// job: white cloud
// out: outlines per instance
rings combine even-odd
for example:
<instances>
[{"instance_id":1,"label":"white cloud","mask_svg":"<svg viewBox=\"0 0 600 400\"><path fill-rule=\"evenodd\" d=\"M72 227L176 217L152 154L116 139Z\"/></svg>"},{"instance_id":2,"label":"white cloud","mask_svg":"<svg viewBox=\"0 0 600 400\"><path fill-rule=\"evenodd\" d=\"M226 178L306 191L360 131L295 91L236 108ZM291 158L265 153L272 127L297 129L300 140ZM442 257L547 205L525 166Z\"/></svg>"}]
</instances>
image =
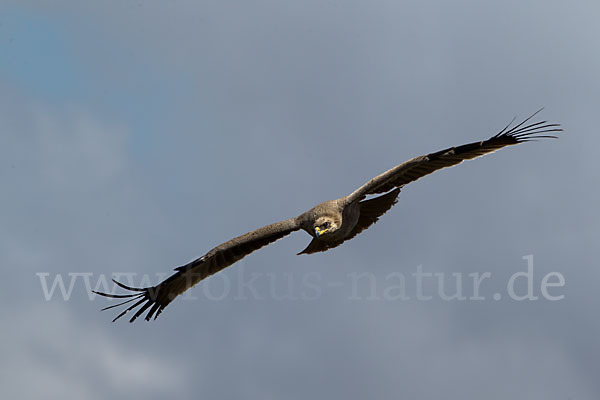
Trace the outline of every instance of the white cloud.
<instances>
[{"instance_id":1,"label":"white cloud","mask_svg":"<svg viewBox=\"0 0 600 400\"><path fill-rule=\"evenodd\" d=\"M102 330L82 324L66 310L52 303L46 303L19 310L8 317L3 315L4 326L3 339L0 345L2 360L0 367L0 384L5 398L43 398L48 399L71 398L100 399L126 397L138 397L151 398L162 395L179 393L186 375L184 369L163 357L159 358L126 348L114 340Z\"/></svg>"}]
</instances>

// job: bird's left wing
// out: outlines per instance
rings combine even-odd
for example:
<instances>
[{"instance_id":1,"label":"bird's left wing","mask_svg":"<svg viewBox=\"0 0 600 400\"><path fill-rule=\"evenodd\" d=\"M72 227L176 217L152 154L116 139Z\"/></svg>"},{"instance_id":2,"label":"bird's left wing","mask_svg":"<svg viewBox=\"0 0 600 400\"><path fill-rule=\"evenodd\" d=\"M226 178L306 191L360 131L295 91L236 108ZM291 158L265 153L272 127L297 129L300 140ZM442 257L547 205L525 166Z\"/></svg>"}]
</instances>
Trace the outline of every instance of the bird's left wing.
<instances>
[{"instance_id":1,"label":"bird's left wing","mask_svg":"<svg viewBox=\"0 0 600 400\"><path fill-rule=\"evenodd\" d=\"M387 192L397 187L401 187L422 177L432 173L440 169L453 166L467 160L485 155L506 146L513 145L541 138L556 138L548 133L563 131L558 124L550 124L545 121L527 124L540 110L515 126L511 127L513 121L497 134L487 140L453 147L411 159L373 178L346 197L348 203L362 199L367 195Z\"/></svg>"},{"instance_id":2,"label":"bird's left wing","mask_svg":"<svg viewBox=\"0 0 600 400\"><path fill-rule=\"evenodd\" d=\"M118 304L109 306L103 309L104 310L120 306L131 302L135 302L118 315L113 322L123 316L128 312L140 306L130 320L131 323L147 310L145 318L148 322L152 317L156 318L173 299L207 277L231 265L256 250L281 238L301 228L296 218L292 218L268 225L230 240L216 247L201 257L187 264L177 268L175 273L156 286L143 288L131 287L117 281L113 282L120 287L136 293L122 294L112 294L94 291L94 293L107 297L128 299Z\"/></svg>"}]
</instances>

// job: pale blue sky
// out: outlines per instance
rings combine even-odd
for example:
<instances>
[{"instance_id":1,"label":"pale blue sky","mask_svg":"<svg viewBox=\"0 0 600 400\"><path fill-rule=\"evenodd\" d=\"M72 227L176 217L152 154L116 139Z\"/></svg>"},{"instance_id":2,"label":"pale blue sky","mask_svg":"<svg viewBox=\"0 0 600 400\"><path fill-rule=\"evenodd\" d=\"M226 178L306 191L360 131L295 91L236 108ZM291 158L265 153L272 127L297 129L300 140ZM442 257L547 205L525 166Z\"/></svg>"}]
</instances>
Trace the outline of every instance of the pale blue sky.
<instances>
[{"instance_id":1,"label":"pale blue sky","mask_svg":"<svg viewBox=\"0 0 600 400\"><path fill-rule=\"evenodd\" d=\"M0 5L0 176L3 189L0 216L0 263L2 267L0 393L6 398L146 398L183 397L274 399L338 398L589 399L600 396L599 370L598 239L600 232L596 117L600 103L600 53L598 47L600 7L595 2L353 1L181 1L33 2L8 0ZM192 297L175 300L153 323L109 323L115 313L97 311L109 302L90 296L84 284L125 272L136 283L154 281L222 242L259 226L298 214L324 200L340 197L380 172L410 157L489 137L516 115L523 118L544 105L541 117L565 126L561 139L519 146L437 173L404 188L396 206L371 229L328 253L297 257L310 238L301 232L259 251L192 290ZM423 287L433 300L418 301L413 275L418 269L447 276L446 292L453 291L452 274L462 274L465 295L472 295L469 273L492 274L481 286L485 301L444 301L438 297L435 278ZM524 256L533 254L535 302L508 299L507 283L512 275L528 268ZM566 297L558 302L542 298L541 278L554 271L563 275L566 285L550 290ZM51 284L57 276L74 285L66 302L57 290L47 302L39 273ZM383 297L398 272L405 276L408 301ZM369 299L370 283L352 283L363 272L375 279L377 298ZM521 294L527 289L522 280L515 288ZM252 299L249 281L261 299ZM295 299L277 299L283 292ZM229 294L214 300L229 286Z\"/></svg>"}]
</instances>

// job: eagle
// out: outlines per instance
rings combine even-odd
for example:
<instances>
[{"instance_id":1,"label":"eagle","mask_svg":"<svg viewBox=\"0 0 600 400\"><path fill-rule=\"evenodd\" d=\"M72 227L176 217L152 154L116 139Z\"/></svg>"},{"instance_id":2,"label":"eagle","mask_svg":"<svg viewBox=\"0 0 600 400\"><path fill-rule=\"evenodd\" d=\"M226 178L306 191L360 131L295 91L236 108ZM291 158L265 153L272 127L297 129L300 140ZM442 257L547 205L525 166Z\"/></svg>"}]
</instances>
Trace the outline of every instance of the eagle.
<instances>
[{"instance_id":1,"label":"eagle","mask_svg":"<svg viewBox=\"0 0 600 400\"><path fill-rule=\"evenodd\" d=\"M390 169L371 179L348 195L338 199L326 201L295 217L268 225L234 238L215 247L199 258L175 269L175 273L154 287L131 287L113 279L116 285L130 293L116 294L92 291L97 294L106 297L127 300L101 309L106 310L133 302L112 320L114 322L129 312L139 307L131 317L131 323L147 311L145 321L155 320L174 299L204 279L235 263L251 253L296 231L303 230L313 237L307 247L297 255L328 251L351 239L372 225L396 203L401 189L406 185L437 170L456 165L464 161L479 157L504 147L545 138L556 138L555 133L562 131L559 124L551 124L546 121L530 122L541 110L514 126L515 117L500 131L489 139L449 148L413 158Z\"/></svg>"}]
</instances>

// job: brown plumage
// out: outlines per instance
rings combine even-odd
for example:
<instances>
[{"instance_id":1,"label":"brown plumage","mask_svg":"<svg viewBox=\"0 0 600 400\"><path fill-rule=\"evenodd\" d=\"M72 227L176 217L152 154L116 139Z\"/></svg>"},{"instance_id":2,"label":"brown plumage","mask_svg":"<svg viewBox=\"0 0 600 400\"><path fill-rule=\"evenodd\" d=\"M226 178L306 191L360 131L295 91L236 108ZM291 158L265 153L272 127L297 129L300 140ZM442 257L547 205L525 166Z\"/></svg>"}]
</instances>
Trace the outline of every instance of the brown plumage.
<instances>
[{"instance_id":1,"label":"brown plumage","mask_svg":"<svg viewBox=\"0 0 600 400\"><path fill-rule=\"evenodd\" d=\"M145 320L156 318L173 299L207 277L233 264L252 252L293 232L302 229L311 235L313 239L305 249L297 254L308 254L325 251L335 247L352 238L373 224L396 203L401 187L433 172L495 151L503 147L543 138L556 138L546 133L563 131L558 124L549 124L545 121L527 124L539 111L511 129L512 121L496 135L487 140L450 148L411 159L373 178L346 197L321 203L299 216L268 225L230 240L216 247L201 257L183 266L176 268L174 274L156 286L144 288L130 287L116 281L117 286L135 293L125 294L94 293L107 297L128 299L126 301L104 308L108 309L134 302L116 317L113 322L135 308L140 307L130 319L131 323L146 311ZM366 199L367 195L386 193L372 199Z\"/></svg>"}]
</instances>

